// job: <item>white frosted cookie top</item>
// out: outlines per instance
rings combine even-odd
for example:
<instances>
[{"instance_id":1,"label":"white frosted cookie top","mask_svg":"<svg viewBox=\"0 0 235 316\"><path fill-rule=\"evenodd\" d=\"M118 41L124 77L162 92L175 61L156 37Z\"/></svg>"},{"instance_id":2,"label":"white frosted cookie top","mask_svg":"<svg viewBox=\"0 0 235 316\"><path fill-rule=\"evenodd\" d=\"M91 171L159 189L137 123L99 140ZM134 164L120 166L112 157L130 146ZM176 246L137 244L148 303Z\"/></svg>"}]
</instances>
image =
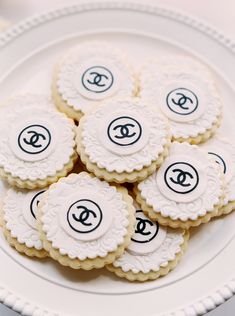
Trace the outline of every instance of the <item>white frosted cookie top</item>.
<instances>
[{"instance_id":1,"label":"white frosted cookie top","mask_svg":"<svg viewBox=\"0 0 235 316\"><path fill-rule=\"evenodd\" d=\"M67 255L72 259L76 258L83 260L88 258L93 259L97 257L105 257L111 252L115 251L120 245L124 243L124 239L127 234L129 219L128 207L121 193L114 187L105 182L93 177L87 173L83 172L78 175L73 174L51 186L45 199L42 208L42 218L41 216L42 227L47 239L52 243L52 247L59 250L62 255Z\"/></svg>"},{"instance_id":2,"label":"white frosted cookie top","mask_svg":"<svg viewBox=\"0 0 235 316\"><path fill-rule=\"evenodd\" d=\"M223 173L224 173L226 182L228 187L227 188L227 201L234 201L235 199L235 148L235 144L233 143L229 140L228 139L221 136L215 136L207 142L202 144L200 147L208 152L208 153L213 160L220 165Z\"/></svg>"},{"instance_id":3,"label":"white frosted cookie top","mask_svg":"<svg viewBox=\"0 0 235 316\"><path fill-rule=\"evenodd\" d=\"M40 108L21 104L21 107L4 107L0 108L0 168L4 169L5 173L9 173L11 176L20 178L22 180L32 180L44 179L50 176L54 176L57 172L62 170L67 163L69 163L74 152L75 141L74 140L75 135L74 130L75 125L72 120L68 119L65 115L58 112L53 109Z\"/></svg>"},{"instance_id":4,"label":"white frosted cookie top","mask_svg":"<svg viewBox=\"0 0 235 316\"><path fill-rule=\"evenodd\" d=\"M133 72L122 52L116 49L111 45L104 42L88 42L79 45L72 49L63 59L58 69L57 84L57 88L60 95L67 104L75 109L85 113L91 110L91 108L99 103L103 100L113 96L124 97L133 96L136 84Z\"/></svg>"},{"instance_id":5,"label":"white frosted cookie top","mask_svg":"<svg viewBox=\"0 0 235 316\"><path fill-rule=\"evenodd\" d=\"M120 257L113 263L114 267L120 267L125 272L131 271L134 273L142 272L143 273L147 273L151 271L158 271L162 267L167 266L169 262L175 259L177 253L181 252L181 246L184 241L184 231L180 229L172 229L161 226L156 222L151 221L148 217L146 217L138 205L135 202L136 214L136 224L135 233L132 237L130 244L122 256Z\"/></svg>"},{"instance_id":6,"label":"white frosted cookie top","mask_svg":"<svg viewBox=\"0 0 235 316\"><path fill-rule=\"evenodd\" d=\"M207 156L198 146L174 142L170 148L169 154L159 169L152 175L138 184L138 189L146 203L153 208L154 212L160 213L163 217L169 217L173 220L179 220L183 221L192 220L196 220L198 217L206 215L207 212L213 212L215 205L219 204L224 189L222 177L222 173L218 165Z\"/></svg>"},{"instance_id":7,"label":"white frosted cookie top","mask_svg":"<svg viewBox=\"0 0 235 316\"><path fill-rule=\"evenodd\" d=\"M130 173L135 170L139 170L157 160L160 154L164 152L164 147L169 140L169 130L168 123L162 115L142 101L138 99L112 99L101 105L92 112L86 115L82 121L81 127L82 131L82 144L85 153L89 158L92 163L97 164L99 168L104 168L110 172L116 171L117 173L126 172Z\"/></svg>"},{"instance_id":8,"label":"white frosted cookie top","mask_svg":"<svg viewBox=\"0 0 235 316\"><path fill-rule=\"evenodd\" d=\"M19 108L27 106L30 108L30 107L44 108L48 109L49 108L55 109L55 107L54 103L52 103L51 99L45 95L37 94L32 94L29 93L25 94L21 94L13 96L1 104L1 106L15 107L19 107Z\"/></svg>"},{"instance_id":9,"label":"white frosted cookie top","mask_svg":"<svg viewBox=\"0 0 235 316\"><path fill-rule=\"evenodd\" d=\"M151 61L143 67L140 76L140 96L144 99L148 100L163 112L170 121L172 133L174 138L184 138L195 137L209 129L217 122L221 112L221 101L215 86L214 79L205 66L194 60L188 57L175 55L161 58L155 61Z\"/></svg>"},{"instance_id":10,"label":"white frosted cookie top","mask_svg":"<svg viewBox=\"0 0 235 316\"><path fill-rule=\"evenodd\" d=\"M39 234L36 228L37 207L45 190L32 190L34 191L19 190L11 188L8 191L4 200L3 208L4 220L6 224L6 228L10 231L12 237L17 239L18 243L25 244L29 248L34 248L38 250L43 249L42 243L40 239Z\"/></svg>"}]
</instances>

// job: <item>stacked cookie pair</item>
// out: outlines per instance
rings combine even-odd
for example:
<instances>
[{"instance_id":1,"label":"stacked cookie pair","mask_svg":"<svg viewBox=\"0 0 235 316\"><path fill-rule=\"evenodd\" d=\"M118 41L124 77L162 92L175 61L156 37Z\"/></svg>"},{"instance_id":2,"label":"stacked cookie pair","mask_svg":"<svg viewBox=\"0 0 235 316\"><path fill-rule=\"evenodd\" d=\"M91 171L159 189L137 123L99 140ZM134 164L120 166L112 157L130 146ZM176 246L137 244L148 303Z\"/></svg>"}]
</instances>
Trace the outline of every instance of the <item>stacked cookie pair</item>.
<instances>
[{"instance_id":1,"label":"stacked cookie pair","mask_svg":"<svg viewBox=\"0 0 235 316\"><path fill-rule=\"evenodd\" d=\"M2 215L3 230L8 241L19 251L31 256L43 257L49 256L64 265L77 269L107 268L121 277L142 281L154 279L166 274L175 267L185 250L189 236L188 228L208 222L211 218L228 213L234 208L233 180L235 173L233 167L235 151L228 141L217 137L212 138L221 121L222 107L212 76L204 66L188 57L174 56L149 62L139 70L135 70L126 56L106 43L95 42L82 44L72 50L56 64L52 82L52 102L45 97L30 95L12 98L0 108L0 176L11 185L3 202Z\"/></svg>"}]
</instances>

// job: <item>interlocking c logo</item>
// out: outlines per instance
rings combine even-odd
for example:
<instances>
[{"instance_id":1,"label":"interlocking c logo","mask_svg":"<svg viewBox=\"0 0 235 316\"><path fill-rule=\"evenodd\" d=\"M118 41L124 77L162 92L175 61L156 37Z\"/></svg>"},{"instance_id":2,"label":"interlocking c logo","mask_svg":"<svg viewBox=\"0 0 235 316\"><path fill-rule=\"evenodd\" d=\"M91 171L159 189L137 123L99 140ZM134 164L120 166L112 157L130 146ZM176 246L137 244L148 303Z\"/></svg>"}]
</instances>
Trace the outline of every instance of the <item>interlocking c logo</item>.
<instances>
[{"instance_id":1,"label":"interlocking c logo","mask_svg":"<svg viewBox=\"0 0 235 316\"><path fill-rule=\"evenodd\" d=\"M195 93L188 89L184 88L177 88L168 93L166 99L166 103L169 109L173 112L180 115L189 115L196 111L198 107L198 99Z\"/></svg>"},{"instance_id":2,"label":"interlocking c logo","mask_svg":"<svg viewBox=\"0 0 235 316\"><path fill-rule=\"evenodd\" d=\"M76 214L72 214L73 219L78 222L79 222L83 225L87 226L91 226L93 224L90 222L88 222L90 215L90 214L95 218L97 217L96 213L92 210L91 210L84 206L77 206L77 209L80 210L80 209L82 210L78 217L77 218Z\"/></svg>"},{"instance_id":3,"label":"interlocking c logo","mask_svg":"<svg viewBox=\"0 0 235 316\"><path fill-rule=\"evenodd\" d=\"M36 148L38 148L42 147L42 144L40 142L40 137L43 140L47 139L46 138L43 134L39 133L38 133L35 131L27 131L28 135L32 134L31 135L28 140L25 138L23 138L23 141L27 144L32 146Z\"/></svg>"},{"instance_id":4,"label":"interlocking c logo","mask_svg":"<svg viewBox=\"0 0 235 316\"><path fill-rule=\"evenodd\" d=\"M41 153L47 149L51 142L51 134L49 130L45 127L41 125L37 124L33 125L31 125L24 128L20 133L18 137L18 144L22 151L29 154L37 154Z\"/></svg>"},{"instance_id":5,"label":"interlocking c logo","mask_svg":"<svg viewBox=\"0 0 235 316\"><path fill-rule=\"evenodd\" d=\"M89 233L95 230L100 226L103 216L102 212L98 204L95 202L89 199L80 199L72 204L69 209L67 213L67 220L69 225L71 229L79 233Z\"/></svg>"},{"instance_id":6,"label":"interlocking c logo","mask_svg":"<svg viewBox=\"0 0 235 316\"><path fill-rule=\"evenodd\" d=\"M95 66L88 68L83 74L81 80L82 80L82 84L86 90L96 93L101 93L107 91L113 85L114 79L113 75L111 71L105 67L101 66Z\"/></svg>"},{"instance_id":7,"label":"interlocking c logo","mask_svg":"<svg viewBox=\"0 0 235 316\"><path fill-rule=\"evenodd\" d=\"M158 222L154 223L147 218L146 217L143 213L142 210L137 210L136 213L136 224L135 233L131 240L138 243L147 243L154 239L158 233L159 228L159 224L157 223Z\"/></svg>"},{"instance_id":8,"label":"interlocking c logo","mask_svg":"<svg viewBox=\"0 0 235 316\"><path fill-rule=\"evenodd\" d=\"M140 138L142 134L142 128L139 122L135 119L131 117L127 116L122 116L113 120L109 125L107 131L108 136L111 141L112 142L120 146L127 146L135 144Z\"/></svg>"},{"instance_id":9,"label":"interlocking c logo","mask_svg":"<svg viewBox=\"0 0 235 316\"><path fill-rule=\"evenodd\" d=\"M164 180L167 186L173 191L180 194L186 194L191 192L197 188L199 181L199 176L197 171L195 167L192 165L186 162L177 162L172 164L166 169L166 170L164 174Z\"/></svg>"}]
</instances>

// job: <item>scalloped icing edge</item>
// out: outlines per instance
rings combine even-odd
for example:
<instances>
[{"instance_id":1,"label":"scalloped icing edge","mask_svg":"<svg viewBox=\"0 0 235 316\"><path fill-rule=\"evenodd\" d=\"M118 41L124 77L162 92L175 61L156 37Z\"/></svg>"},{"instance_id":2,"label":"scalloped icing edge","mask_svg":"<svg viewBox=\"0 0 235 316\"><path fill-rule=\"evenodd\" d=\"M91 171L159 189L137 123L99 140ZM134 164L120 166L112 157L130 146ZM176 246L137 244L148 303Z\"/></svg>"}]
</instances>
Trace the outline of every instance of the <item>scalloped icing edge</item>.
<instances>
[{"instance_id":1,"label":"scalloped icing edge","mask_svg":"<svg viewBox=\"0 0 235 316\"><path fill-rule=\"evenodd\" d=\"M231 212L235 210L235 201L229 201L227 204L222 206L219 210L219 214L216 216L221 216L230 214Z\"/></svg>"},{"instance_id":2,"label":"scalloped icing edge","mask_svg":"<svg viewBox=\"0 0 235 316\"><path fill-rule=\"evenodd\" d=\"M88 259L82 260L69 258L67 255L61 255L58 249L53 248L52 243L48 241L42 227L43 225L41 219L43 214L42 208L43 210L44 201L47 198L48 192L46 192L38 207L38 214L37 227L44 247L48 252L51 257L52 258L57 261L64 266L68 266L74 269L79 269L90 270L96 268L96 269L103 268L107 264L109 264L116 260L120 256L121 256L130 243L132 234L133 235L135 227L135 210L132 204L133 200L126 189L122 187L116 187L117 191L123 195L123 201L126 202L129 214L129 225L127 229L127 233L125 237L124 236L124 241L122 245L118 246L117 250L109 253L105 258L98 257L94 259ZM73 176L72 173L69 177ZM85 171L81 173L86 173Z\"/></svg>"},{"instance_id":3,"label":"scalloped icing edge","mask_svg":"<svg viewBox=\"0 0 235 316\"><path fill-rule=\"evenodd\" d=\"M180 252L178 252L173 260L169 261L166 267L162 267L157 271L151 271L147 273L140 272L136 273L131 272L133 271L124 272L120 267L116 267L111 264L112 265L107 265L106 268L111 272L115 273L118 277L125 278L129 281L138 281L143 282L149 280L154 280L160 277L167 275L170 271L174 269L179 262L187 248L188 244L189 236L190 236L189 231L185 230L183 236L184 240L182 244L180 246Z\"/></svg>"},{"instance_id":4,"label":"scalloped icing edge","mask_svg":"<svg viewBox=\"0 0 235 316\"><path fill-rule=\"evenodd\" d=\"M80 110L76 110L74 107L69 105L66 100L63 99L57 88L58 75L60 70L60 67L63 62L58 62L56 66L54 68L51 87L52 98L59 111L63 112L64 113L69 117L79 122L82 117L83 117L84 113ZM132 97L138 96L137 95L139 87L139 81L138 76L131 71L133 74L133 84ZM96 103L102 103L102 99L100 101ZM129 65L127 67L131 68Z\"/></svg>"},{"instance_id":5,"label":"scalloped icing edge","mask_svg":"<svg viewBox=\"0 0 235 316\"><path fill-rule=\"evenodd\" d=\"M171 143L171 138L169 135L166 143L163 147L163 150L156 161L153 161L150 166L144 167L139 171L134 171L130 173L124 172L120 173L114 172L108 172L105 168L100 168L94 163L90 162L89 157L85 154L85 150L82 144L81 128L83 121L83 117L80 123L79 128L77 128L77 135L75 140L77 145L77 151L80 156L81 161L85 164L86 168L92 173L99 178L107 181L108 182L123 183L127 182L132 183L143 180L152 174L156 169L160 167L166 157L167 157Z\"/></svg>"},{"instance_id":6,"label":"scalloped icing edge","mask_svg":"<svg viewBox=\"0 0 235 316\"><path fill-rule=\"evenodd\" d=\"M0 225L3 231L3 234L9 245L16 249L17 251L31 257L43 258L48 257L48 253L43 249L39 250L33 247L31 248L27 247L25 244L19 243L19 241L15 238L11 236L11 231L6 228L6 222L3 217L4 216L3 205L3 201L0 201Z\"/></svg>"},{"instance_id":7,"label":"scalloped icing edge","mask_svg":"<svg viewBox=\"0 0 235 316\"><path fill-rule=\"evenodd\" d=\"M15 238L11 236L11 232L6 227L6 223L2 218L2 214L1 215L1 221L3 233L5 238L9 244L11 246L17 250L17 251L26 255L30 257L44 258L48 257L48 255L47 251L43 249L41 250L39 250L33 247L31 248L27 247L25 244L19 243L19 241ZM2 209L1 212L2 213Z\"/></svg>"},{"instance_id":8,"label":"scalloped icing edge","mask_svg":"<svg viewBox=\"0 0 235 316\"><path fill-rule=\"evenodd\" d=\"M177 228L188 229L191 227L195 227L209 222L212 218L217 217L221 215L220 211L223 205L223 203L225 196L225 189L226 185L225 180L223 176L223 174L221 174L221 176L223 184L223 192L219 199L219 203L214 205L214 209L211 213L207 213L203 216L199 216L196 220L189 220L185 221L177 220L173 220L169 217L165 217L160 214L161 213L160 211L156 212L155 212L151 206L147 204L146 200L141 196L141 192L138 189L136 184L133 190L136 197L136 200L140 205L143 211L150 219L154 221L158 221L161 225L165 226L169 226L172 228Z\"/></svg>"},{"instance_id":9,"label":"scalloped icing edge","mask_svg":"<svg viewBox=\"0 0 235 316\"><path fill-rule=\"evenodd\" d=\"M222 113L217 117L217 121L213 123L211 128L206 130L204 133L200 134L195 137L191 137L185 138L182 137L176 138L173 137L173 141L183 142L187 142L193 145L196 145L205 142L214 135L219 127L220 127L222 119Z\"/></svg>"},{"instance_id":10,"label":"scalloped icing edge","mask_svg":"<svg viewBox=\"0 0 235 316\"><path fill-rule=\"evenodd\" d=\"M13 40L29 30L50 20L57 19L62 16L67 16L75 13L80 12L98 9L102 7L114 9L118 8L123 10L128 9L133 9L139 11L139 12L150 13L168 18L181 23L184 25L189 26L206 34L225 47L231 52L235 53L235 44L231 39L227 37L220 31L206 23L199 20L193 17L188 14L160 7L143 4L131 3L110 2L105 4L101 3L77 4L73 6L70 5L62 8L50 11L35 17L31 17L17 24L5 32L0 37L0 47L4 47ZM207 313L223 303L235 294L235 278L234 276L219 286L216 290L210 291L209 295L206 295L194 301L172 311L161 313L161 316L198 316ZM3 286L0 286L0 301L6 305L23 314L28 313L33 316L43 315L52 316L58 316L57 312L49 310L49 308L38 306L36 302L32 302Z\"/></svg>"},{"instance_id":11,"label":"scalloped icing edge","mask_svg":"<svg viewBox=\"0 0 235 316\"><path fill-rule=\"evenodd\" d=\"M50 176L42 180L34 180L36 181L26 180L24 181L17 177L13 177L10 173L6 173L3 168L0 167L0 178L7 181L11 186L16 187L23 189L27 189L31 190L39 188L43 188L48 186L53 183L57 182L59 178L64 177L72 170L76 162L78 157L76 153L75 153L70 157L70 161L65 165L63 169L58 172L57 172L55 176Z\"/></svg>"},{"instance_id":12,"label":"scalloped icing edge","mask_svg":"<svg viewBox=\"0 0 235 316\"><path fill-rule=\"evenodd\" d=\"M57 83L59 70L59 64L55 66L52 78L51 88L52 98L55 104L59 111L64 113L69 117L77 121L78 122L84 114L80 111L79 110L75 110L74 107L69 106L65 100L64 101L58 91L56 83Z\"/></svg>"}]
</instances>

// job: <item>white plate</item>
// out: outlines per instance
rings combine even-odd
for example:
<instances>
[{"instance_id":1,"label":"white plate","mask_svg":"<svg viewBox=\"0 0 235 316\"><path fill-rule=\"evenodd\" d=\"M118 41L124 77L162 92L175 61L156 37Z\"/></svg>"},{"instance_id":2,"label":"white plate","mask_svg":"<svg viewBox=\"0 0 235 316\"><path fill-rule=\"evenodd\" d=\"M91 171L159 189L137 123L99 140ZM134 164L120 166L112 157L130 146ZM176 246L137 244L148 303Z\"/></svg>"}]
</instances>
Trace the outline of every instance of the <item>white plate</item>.
<instances>
[{"instance_id":1,"label":"white plate","mask_svg":"<svg viewBox=\"0 0 235 316\"><path fill-rule=\"evenodd\" d=\"M188 250L182 261L176 269L164 278L142 284L132 283L119 279L107 271L78 272L61 266L51 260L38 261L26 258L9 247L2 236L0 236L0 300L6 304L26 315L78 315L82 316L101 315L133 315L138 316L163 315L202 315L232 296L235 291L235 238L235 213L223 218L216 220L209 224L193 230ZM75 5L29 19L12 28L0 38L0 101L15 93L24 92L50 93L50 83L52 67L60 54L70 45L90 39L101 39L108 40L119 46L131 55L136 65L140 65L146 58L156 57L168 53L184 53L195 56L211 67L214 72L224 103L225 111L222 132L231 136L235 130L234 97L233 85L235 78L234 66L235 62L235 45L216 31L189 17L163 9L135 4L109 3Z\"/></svg>"}]
</instances>

